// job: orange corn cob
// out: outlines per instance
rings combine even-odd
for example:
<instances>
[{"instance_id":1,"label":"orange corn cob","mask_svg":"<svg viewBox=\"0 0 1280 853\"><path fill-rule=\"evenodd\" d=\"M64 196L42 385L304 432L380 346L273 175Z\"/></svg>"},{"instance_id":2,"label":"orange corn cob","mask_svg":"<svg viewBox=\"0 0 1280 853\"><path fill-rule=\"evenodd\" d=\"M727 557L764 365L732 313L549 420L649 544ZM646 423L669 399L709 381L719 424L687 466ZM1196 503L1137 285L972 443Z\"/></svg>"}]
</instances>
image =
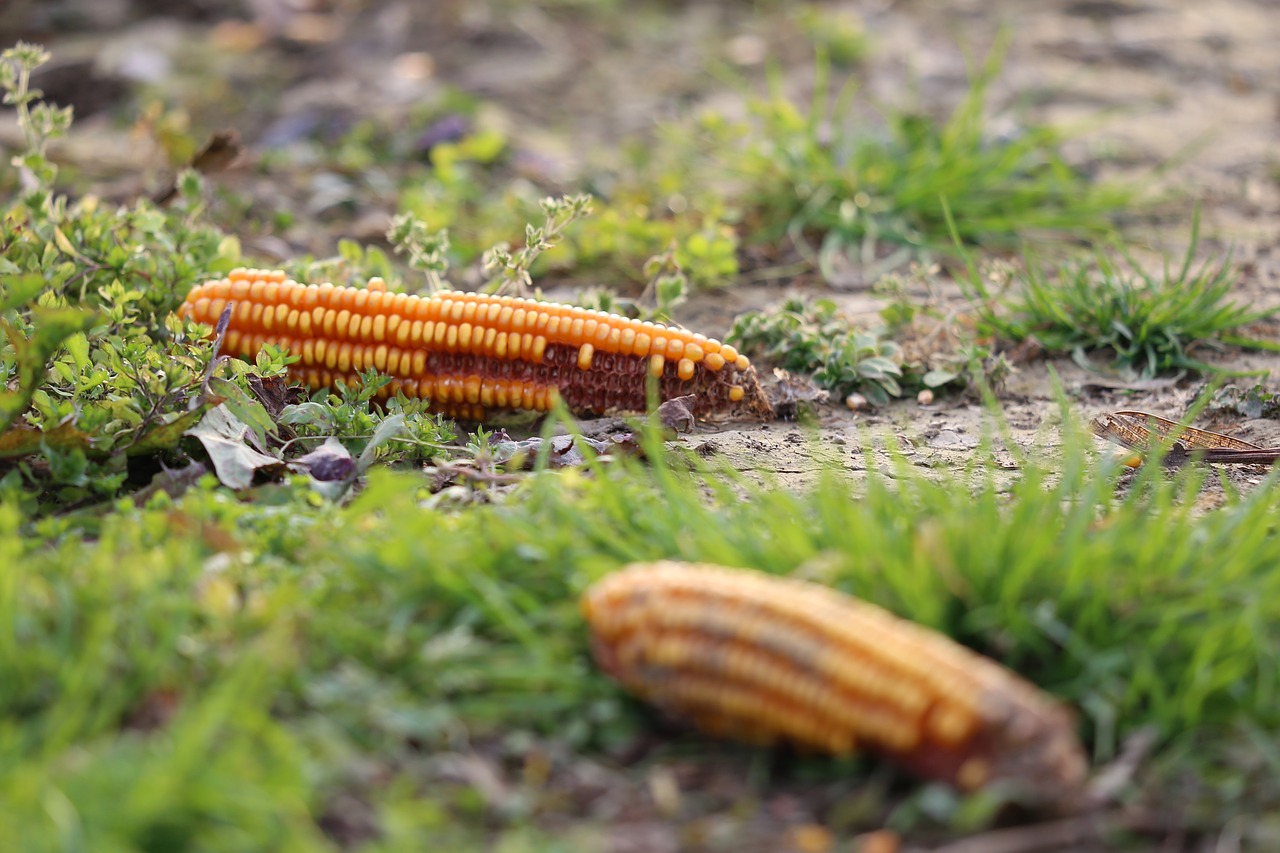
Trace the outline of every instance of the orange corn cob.
<instances>
[{"instance_id":1,"label":"orange corn cob","mask_svg":"<svg viewBox=\"0 0 1280 853\"><path fill-rule=\"evenodd\" d=\"M1012 779L1043 795L1060 796L1079 789L1087 766L1069 711L1009 671L937 633L898 618L880 608L808 582L716 566L661 562L631 566L598 582L584 595L583 610L593 632L593 652L599 665L639 697L714 734L763 743L785 740L835 754L849 754L859 745L893 757L918 774L970 790L997 779Z\"/></svg>"},{"instance_id":2,"label":"orange corn cob","mask_svg":"<svg viewBox=\"0 0 1280 853\"><path fill-rule=\"evenodd\" d=\"M387 292L382 279L372 279L365 288L299 284L278 271L236 269L224 278L194 287L178 313L213 326L227 305L234 305L222 351L251 360L266 343L282 346L301 359L291 367L292 376L312 387L358 383L357 372L372 367L394 378L386 391L429 400L434 410L479 421L492 409L548 410L558 398L575 414L600 414L610 410L645 411L649 376L655 378L660 401L696 394L695 413L741 410L763 415L771 411L748 360L732 347L702 335L606 313L528 299L447 291L426 297Z\"/></svg>"}]
</instances>

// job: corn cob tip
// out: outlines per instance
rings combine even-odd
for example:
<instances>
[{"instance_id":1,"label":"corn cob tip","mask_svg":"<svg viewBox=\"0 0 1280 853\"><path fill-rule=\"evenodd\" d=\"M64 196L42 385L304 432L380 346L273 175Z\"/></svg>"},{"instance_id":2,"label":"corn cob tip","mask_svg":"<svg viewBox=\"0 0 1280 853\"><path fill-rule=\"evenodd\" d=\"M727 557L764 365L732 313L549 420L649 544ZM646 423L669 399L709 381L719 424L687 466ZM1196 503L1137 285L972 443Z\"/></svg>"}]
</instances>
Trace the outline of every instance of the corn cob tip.
<instances>
[{"instance_id":1,"label":"corn cob tip","mask_svg":"<svg viewBox=\"0 0 1280 853\"><path fill-rule=\"evenodd\" d=\"M582 609L591 630L593 654L599 666L635 695L711 733L761 743L789 741L830 753L846 754L861 746L893 758L917 774L972 790L1001 779L1015 782L1030 795L1063 802L1078 792L1088 767L1069 710L1007 670L935 632L896 617L878 607L808 582L707 565L660 562L630 566L597 582L583 594Z\"/></svg>"},{"instance_id":2,"label":"corn cob tip","mask_svg":"<svg viewBox=\"0 0 1280 853\"><path fill-rule=\"evenodd\" d=\"M359 372L373 368L392 377L388 392L427 399L435 411L481 421L490 410L517 409L545 411L559 401L575 414L602 414L612 411L645 411L654 388L659 402L692 394L695 414L742 413L768 418L773 411L747 358L728 345L685 330L569 306L514 297L445 291L425 297L387 292L385 282L375 277L364 288L301 284L280 271L236 269L223 278L196 286L178 310L178 314L212 326L228 305L233 308L222 351L251 360L267 344L282 346L301 359L289 369L295 378L313 387L357 383Z\"/></svg>"}]
</instances>

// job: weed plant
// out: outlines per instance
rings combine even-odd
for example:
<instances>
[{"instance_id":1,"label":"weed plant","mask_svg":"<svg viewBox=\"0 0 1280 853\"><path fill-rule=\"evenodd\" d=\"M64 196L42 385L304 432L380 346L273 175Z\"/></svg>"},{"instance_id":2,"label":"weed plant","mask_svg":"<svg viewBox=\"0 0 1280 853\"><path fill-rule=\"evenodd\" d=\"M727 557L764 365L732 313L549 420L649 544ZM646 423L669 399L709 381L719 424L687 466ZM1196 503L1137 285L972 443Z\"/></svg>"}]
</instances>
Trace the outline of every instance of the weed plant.
<instances>
[{"instance_id":1,"label":"weed plant","mask_svg":"<svg viewBox=\"0 0 1280 853\"><path fill-rule=\"evenodd\" d=\"M945 122L907 111L890 111L884 135L854 131L853 89L845 88L829 108L830 66L820 57L813 101L806 114L780 93L754 104L756 123L728 136L745 136L748 142L729 167L742 179L741 205L746 219L759 227L758 239L776 240L789 233L803 249L810 237L816 240L815 263L831 278L837 259L847 256L866 264L887 256L908 259L923 253L947 252L951 249L944 202L954 211L957 230L963 245L1008 250L1027 238L1099 236L1111 230L1114 215L1135 200L1133 189L1113 184L1094 184L1069 164L1061 153L1062 133L1046 125L1024 124L1016 133L992 136L987 94L1003 63L1007 33L974 75L968 92Z\"/></svg>"},{"instance_id":2,"label":"weed plant","mask_svg":"<svg viewBox=\"0 0 1280 853\"><path fill-rule=\"evenodd\" d=\"M980 376L990 382L999 382L1008 366L1001 360L992 362L990 370L982 365L991 353L976 345L964 344L951 351L935 354L928 363L908 360L888 325L860 327L840 313L831 300L790 298L770 310L744 313L735 319L727 340L753 356L763 357L765 362L808 377L820 388L844 398L858 392L874 405L883 405L892 399L927 388L975 385Z\"/></svg>"},{"instance_id":3,"label":"weed plant","mask_svg":"<svg viewBox=\"0 0 1280 853\"><path fill-rule=\"evenodd\" d=\"M1208 259L1195 267L1199 220L1197 214L1186 253L1176 270L1166 265L1159 276L1148 272L1122 247L1098 251L1088 258L1069 261L1050 271L1037 259L1029 257L1024 274L1007 273L997 290L971 267L968 288L985 326L1007 340L1022 341L1032 337L1050 353L1069 353L1079 362L1088 366L1090 354L1105 353L1122 375L1147 378L1170 371L1212 371L1197 353L1221 347L1224 340L1247 346L1256 343L1232 334L1242 327L1274 314L1274 310L1260 310L1231 298L1240 278L1229 258ZM1013 287L1013 295L1001 294Z\"/></svg>"}]
</instances>

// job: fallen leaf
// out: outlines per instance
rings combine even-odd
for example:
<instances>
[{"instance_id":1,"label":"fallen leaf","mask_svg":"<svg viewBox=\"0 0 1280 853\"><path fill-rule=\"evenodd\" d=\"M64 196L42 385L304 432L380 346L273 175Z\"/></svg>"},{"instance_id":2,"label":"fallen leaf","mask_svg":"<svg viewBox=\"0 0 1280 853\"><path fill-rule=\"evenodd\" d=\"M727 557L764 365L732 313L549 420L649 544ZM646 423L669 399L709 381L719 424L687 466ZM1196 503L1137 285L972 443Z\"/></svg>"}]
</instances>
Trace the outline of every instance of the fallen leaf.
<instances>
[{"instance_id":1,"label":"fallen leaf","mask_svg":"<svg viewBox=\"0 0 1280 853\"><path fill-rule=\"evenodd\" d=\"M185 433L201 442L213 465L219 481L230 488L239 490L250 486L258 470L284 470L285 464L279 459L255 450L245 443L250 428L241 421L224 405L220 404L208 412L198 425Z\"/></svg>"},{"instance_id":2,"label":"fallen leaf","mask_svg":"<svg viewBox=\"0 0 1280 853\"><path fill-rule=\"evenodd\" d=\"M347 479L356 468L356 462L341 442L332 435L318 448L290 462L291 466L301 468L318 481L325 482L341 481Z\"/></svg>"}]
</instances>

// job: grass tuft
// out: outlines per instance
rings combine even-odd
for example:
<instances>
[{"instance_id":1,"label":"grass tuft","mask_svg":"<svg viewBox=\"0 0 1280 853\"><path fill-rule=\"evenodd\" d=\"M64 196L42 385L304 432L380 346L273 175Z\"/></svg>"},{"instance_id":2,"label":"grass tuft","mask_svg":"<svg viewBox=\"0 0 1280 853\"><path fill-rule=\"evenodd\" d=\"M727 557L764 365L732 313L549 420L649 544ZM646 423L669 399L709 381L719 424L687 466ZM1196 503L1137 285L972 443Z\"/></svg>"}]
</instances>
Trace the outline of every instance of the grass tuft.
<instances>
[{"instance_id":1,"label":"grass tuft","mask_svg":"<svg viewBox=\"0 0 1280 853\"><path fill-rule=\"evenodd\" d=\"M1248 346L1250 341L1230 335L1241 327L1274 314L1275 310L1260 310L1231 298L1239 277L1229 258L1208 259L1193 269L1200 220L1195 217L1190 244L1180 266L1171 270L1167 263L1159 276L1148 273L1125 250L1099 251L1087 259L1065 263L1051 273L1033 259L1028 264L1017 294L1004 301L972 270L968 284L982 320L988 328L1007 339L1020 342L1032 337L1049 352L1071 354L1078 362L1088 365L1088 354L1101 352L1113 357L1115 368L1124 375L1146 377L1177 370L1212 371L1196 352L1221 347L1224 339Z\"/></svg>"},{"instance_id":2,"label":"grass tuft","mask_svg":"<svg viewBox=\"0 0 1280 853\"><path fill-rule=\"evenodd\" d=\"M1008 250L1029 237L1091 237L1110 232L1115 214L1131 205L1137 195L1132 187L1093 183L1069 164L1061 152L1062 134L1048 125L1025 124L1012 134L991 135L987 91L1001 68L1008 41L1006 33L976 73L966 96L943 123L908 111L889 114L887 132L880 136L853 131L852 91L842 92L828 110L829 67L820 57L813 103L806 115L779 94L755 104L756 125L735 167L749 186L743 205L766 239L811 236L817 240L816 261L829 279L841 255L868 264L886 252L909 259L923 252L948 252L951 246L943 200L954 210L957 232L964 245Z\"/></svg>"}]
</instances>

